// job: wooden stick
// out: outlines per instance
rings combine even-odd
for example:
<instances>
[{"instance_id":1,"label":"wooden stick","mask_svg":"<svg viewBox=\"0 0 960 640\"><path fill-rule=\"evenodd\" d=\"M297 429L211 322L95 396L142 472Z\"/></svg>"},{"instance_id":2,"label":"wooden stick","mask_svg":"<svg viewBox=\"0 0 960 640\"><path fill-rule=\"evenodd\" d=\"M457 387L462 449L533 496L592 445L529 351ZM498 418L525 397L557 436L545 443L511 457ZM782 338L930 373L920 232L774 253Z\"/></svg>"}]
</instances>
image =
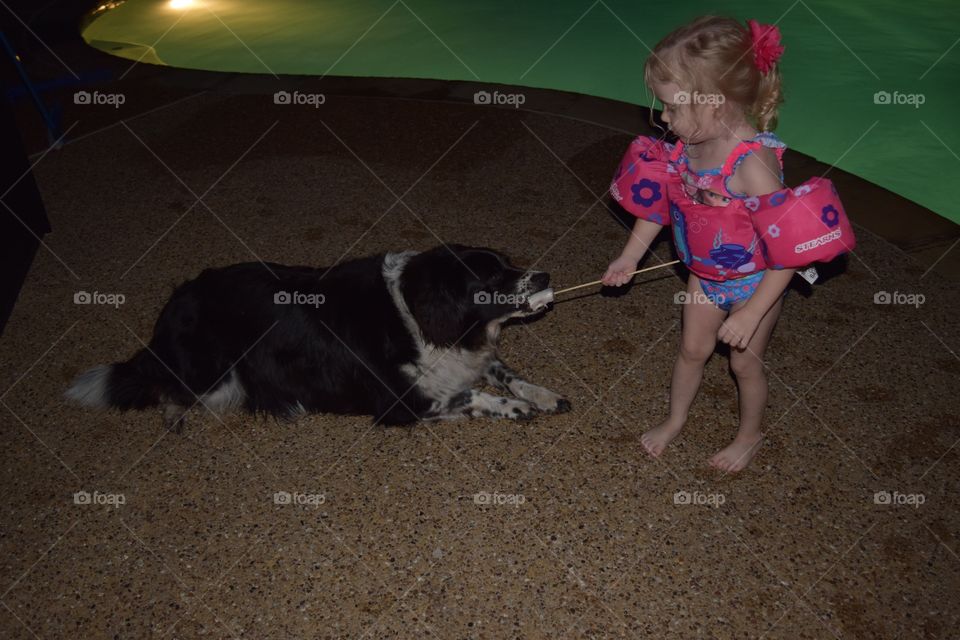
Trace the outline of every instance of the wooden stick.
<instances>
[{"instance_id":1,"label":"wooden stick","mask_svg":"<svg viewBox=\"0 0 960 640\"><path fill-rule=\"evenodd\" d=\"M601 284L602 280L595 281L566 288L557 290L554 292L554 296L578 289L599 284ZM676 264L680 262L680 260L675 260L673 261L638 270L630 273L630 276Z\"/></svg>"}]
</instances>

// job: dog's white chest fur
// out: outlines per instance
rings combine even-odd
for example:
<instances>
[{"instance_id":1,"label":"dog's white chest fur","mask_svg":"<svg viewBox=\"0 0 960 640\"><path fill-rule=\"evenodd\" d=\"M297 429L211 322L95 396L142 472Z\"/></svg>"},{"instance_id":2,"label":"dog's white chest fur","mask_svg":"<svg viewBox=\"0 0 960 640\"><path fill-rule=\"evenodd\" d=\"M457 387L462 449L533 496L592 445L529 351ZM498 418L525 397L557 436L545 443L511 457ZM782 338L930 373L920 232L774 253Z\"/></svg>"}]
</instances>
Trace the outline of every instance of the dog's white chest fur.
<instances>
[{"instance_id":1,"label":"dog's white chest fur","mask_svg":"<svg viewBox=\"0 0 960 640\"><path fill-rule=\"evenodd\" d=\"M483 372L488 369L494 357L493 350L471 351L454 348L438 348L431 345L424 345L417 363L404 366L402 371L411 377L411 384L415 384L429 397L446 402L453 396L472 387L480 381Z\"/></svg>"}]
</instances>

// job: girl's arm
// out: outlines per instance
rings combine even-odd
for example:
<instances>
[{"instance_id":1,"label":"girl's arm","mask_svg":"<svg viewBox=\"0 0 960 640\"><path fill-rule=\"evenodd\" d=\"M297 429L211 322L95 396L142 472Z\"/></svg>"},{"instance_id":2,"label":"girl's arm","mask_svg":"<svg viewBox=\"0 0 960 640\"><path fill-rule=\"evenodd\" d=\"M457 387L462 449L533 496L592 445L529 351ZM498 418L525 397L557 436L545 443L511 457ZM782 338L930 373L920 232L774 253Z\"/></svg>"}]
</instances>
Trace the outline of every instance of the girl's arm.
<instances>
[{"instance_id":1,"label":"girl's arm","mask_svg":"<svg viewBox=\"0 0 960 640\"><path fill-rule=\"evenodd\" d=\"M732 347L743 349L747 348L762 319L782 295L797 269L785 269L779 270L767 269L764 274L753 295L746 301L742 307L731 312L718 332L718 339Z\"/></svg>"},{"instance_id":2,"label":"girl's arm","mask_svg":"<svg viewBox=\"0 0 960 640\"><path fill-rule=\"evenodd\" d=\"M767 269L753 295L738 309L732 311L718 332L718 339L733 347L741 349L747 348L761 320L780 298L797 269ZM766 158L761 158L755 154L748 155L738 170L736 178L740 178L741 190L751 196L758 196L776 192L784 187L771 167L776 165L776 157L769 151Z\"/></svg>"},{"instance_id":3,"label":"girl's arm","mask_svg":"<svg viewBox=\"0 0 960 640\"><path fill-rule=\"evenodd\" d=\"M628 274L636 269L637 264L648 250L651 244L663 226L641 218L637 218L629 238L619 257L610 264L602 278L603 284L609 286L620 286L626 284L632 278Z\"/></svg>"}]
</instances>

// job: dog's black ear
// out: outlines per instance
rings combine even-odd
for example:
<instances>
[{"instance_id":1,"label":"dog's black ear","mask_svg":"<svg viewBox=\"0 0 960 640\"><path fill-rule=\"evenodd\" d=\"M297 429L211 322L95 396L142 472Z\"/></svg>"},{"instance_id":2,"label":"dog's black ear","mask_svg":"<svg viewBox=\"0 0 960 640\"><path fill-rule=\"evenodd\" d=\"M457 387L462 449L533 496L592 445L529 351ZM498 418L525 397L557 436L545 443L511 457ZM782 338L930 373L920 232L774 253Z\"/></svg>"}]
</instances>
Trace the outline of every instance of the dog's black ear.
<instances>
[{"instance_id":1,"label":"dog's black ear","mask_svg":"<svg viewBox=\"0 0 960 640\"><path fill-rule=\"evenodd\" d=\"M465 296L465 276L457 257L444 247L414 256L407 264L401 276L401 292L425 340L435 346L446 347L454 345L467 328L463 326L468 312Z\"/></svg>"},{"instance_id":2,"label":"dog's black ear","mask_svg":"<svg viewBox=\"0 0 960 640\"><path fill-rule=\"evenodd\" d=\"M426 342L441 347L451 347L462 337L464 331L463 323L465 315L465 308L461 300L448 291L425 288L414 292L409 304L414 317Z\"/></svg>"}]
</instances>

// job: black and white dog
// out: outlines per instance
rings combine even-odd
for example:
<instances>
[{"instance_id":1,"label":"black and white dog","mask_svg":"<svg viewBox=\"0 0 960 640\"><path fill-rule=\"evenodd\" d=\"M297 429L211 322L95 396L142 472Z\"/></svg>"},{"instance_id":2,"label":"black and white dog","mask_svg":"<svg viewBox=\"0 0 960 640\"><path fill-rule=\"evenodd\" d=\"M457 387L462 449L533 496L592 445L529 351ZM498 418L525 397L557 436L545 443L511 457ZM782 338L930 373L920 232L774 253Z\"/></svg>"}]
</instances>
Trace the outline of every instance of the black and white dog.
<instances>
[{"instance_id":1,"label":"black and white dog","mask_svg":"<svg viewBox=\"0 0 960 640\"><path fill-rule=\"evenodd\" d=\"M429 251L396 253L354 260L329 269L248 263L208 270L177 288L161 313L148 347L124 362L96 367L77 377L65 396L87 406L137 409L161 405L168 429L181 430L187 410L198 404L216 413L235 408L287 418L310 412L371 415L378 424L399 425L423 420L484 416L518 419L570 410L570 403L558 394L520 378L498 359L496 349L502 324L510 318L535 314L527 298L548 286L549 274L514 268L504 256L492 250L459 246L442 246ZM502 398L473 388L483 382L514 396Z\"/></svg>"}]
</instances>

